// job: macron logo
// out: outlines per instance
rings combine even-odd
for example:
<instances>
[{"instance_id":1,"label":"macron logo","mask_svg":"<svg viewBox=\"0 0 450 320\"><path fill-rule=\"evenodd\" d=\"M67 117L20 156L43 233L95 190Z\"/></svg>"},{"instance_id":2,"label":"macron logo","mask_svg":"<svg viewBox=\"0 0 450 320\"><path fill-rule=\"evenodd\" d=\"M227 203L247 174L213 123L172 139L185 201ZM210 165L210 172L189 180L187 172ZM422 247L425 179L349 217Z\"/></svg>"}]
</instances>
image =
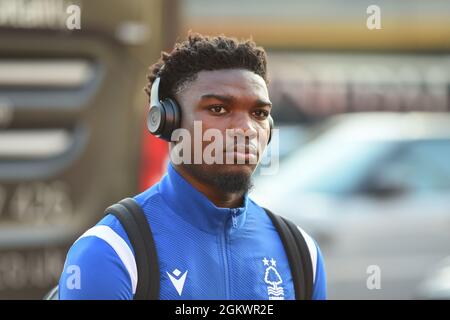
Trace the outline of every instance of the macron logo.
<instances>
[{"instance_id":1,"label":"macron logo","mask_svg":"<svg viewBox=\"0 0 450 320\"><path fill-rule=\"evenodd\" d=\"M181 276L181 272L177 269L176 268L173 272L172 270L172 274L166 272L175 288L180 296L181 296L184 285L188 271L188 270L183 274Z\"/></svg>"}]
</instances>

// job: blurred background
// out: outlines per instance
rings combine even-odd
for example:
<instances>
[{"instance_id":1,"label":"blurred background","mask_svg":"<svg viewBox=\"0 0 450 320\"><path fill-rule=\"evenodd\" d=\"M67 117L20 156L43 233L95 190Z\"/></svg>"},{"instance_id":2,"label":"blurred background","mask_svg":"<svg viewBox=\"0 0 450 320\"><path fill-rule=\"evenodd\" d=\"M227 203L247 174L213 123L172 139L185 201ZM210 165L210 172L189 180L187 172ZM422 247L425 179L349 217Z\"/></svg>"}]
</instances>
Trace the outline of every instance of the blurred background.
<instances>
[{"instance_id":1,"label":"blurred background","mask_svg":"<svg viewBox=\"0 0 450 320\"><path fill-rule=\"evenodd\" d=\"M167 166L167 144L147 134L144 124L147 101L143 91L148 66L157 60L161 50L170 50L176 40L184 39L189 30L211 35L222 34L244 38L251 37L269 53L270 98L274 104L273 115L279 132L280 162L278 173L270 176L256 174L252 198L273 211L293 220L317 240L323 252L328 278L329 299L449 299L450 292L450 1L283 0L224 1L210 0L78 0L0 0L0 299L39 299L58 282L67 250L74 240L102 217L104 208L116 201L144 190L160 179ZM381 29L368 29L367 22L373 14L366 11L371 4L380 8ZM67 10L73 4L80 8L80 29L70 29L66 23L73 11Z\"/></svg>"}]
</instances>

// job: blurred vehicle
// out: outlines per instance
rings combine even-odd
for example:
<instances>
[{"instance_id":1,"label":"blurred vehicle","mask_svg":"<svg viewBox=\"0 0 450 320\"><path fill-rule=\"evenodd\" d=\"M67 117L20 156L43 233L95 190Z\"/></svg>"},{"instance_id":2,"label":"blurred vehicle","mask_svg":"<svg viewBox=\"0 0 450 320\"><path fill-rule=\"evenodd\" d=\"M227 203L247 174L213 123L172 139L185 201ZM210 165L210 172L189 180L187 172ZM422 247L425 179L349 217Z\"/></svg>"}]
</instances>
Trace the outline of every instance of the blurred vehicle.
<instances>
[{"instance_id":1,"label":"blurred vehicle","mask_svg":"<svg viewBox=\"0 0 450 320\"><path fill-rule=\"evenodd\" d=\"M148 65L158 58L163 45L161 18L163 6L160 0L127 2L119 1L17 1L0 1L0 105L0 299L28 298L41 299L45 293L59 281L67 249L76 238L101 218L106 207L122 198L135 194L157 180L164 170L167 146L146 132L145 120L146 108L146 96L143 91ZM70 17L69 5L79 5L81 20L80 29L67 29L65 21Z\"/></svg>"},{"instance_id":2,"label":"blurred vehicle","mask_svg":"<svg viewBox=\"0 0 450 320\"><path fill-rule=\"evenodd\" d=\"M429 269L450 253L450 113L397 113L387 112L345 114L331 118L325 132L281 161L279 171L275 176L257 176L251 197L274 212L292 219L316 239L324 254L329 284L329 299L414 299L417 288ZM374 268L379 271L380 289L369 289L368 282Z\"/></svg>"}]
</instances>

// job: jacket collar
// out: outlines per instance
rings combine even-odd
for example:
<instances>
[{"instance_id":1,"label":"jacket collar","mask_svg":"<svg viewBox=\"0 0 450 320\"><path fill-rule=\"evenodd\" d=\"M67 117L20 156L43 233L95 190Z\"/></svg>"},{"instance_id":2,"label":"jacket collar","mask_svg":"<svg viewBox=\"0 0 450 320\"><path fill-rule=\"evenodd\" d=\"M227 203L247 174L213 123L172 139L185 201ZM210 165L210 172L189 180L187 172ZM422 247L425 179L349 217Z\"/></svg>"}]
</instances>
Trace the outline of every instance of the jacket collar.
<instances>
[{"instance_id":1,"label":"jacket collar","mask_svg":"<svg viewBox=\"0 0 450 320\"><path fill-rule=\"evenodd\" d=\"M216 234L221 231L228 231L232 232L237 230L243 226L245 222L247 210L249 204L248 193L245 193L242 207L236 208L223 208L215 206L206 196L194 187L179 173L176 170L171 163L169 163L167 173L161 181L159 188L162 196L182 219L205 232Z\"/></svg>"}]
</instances>

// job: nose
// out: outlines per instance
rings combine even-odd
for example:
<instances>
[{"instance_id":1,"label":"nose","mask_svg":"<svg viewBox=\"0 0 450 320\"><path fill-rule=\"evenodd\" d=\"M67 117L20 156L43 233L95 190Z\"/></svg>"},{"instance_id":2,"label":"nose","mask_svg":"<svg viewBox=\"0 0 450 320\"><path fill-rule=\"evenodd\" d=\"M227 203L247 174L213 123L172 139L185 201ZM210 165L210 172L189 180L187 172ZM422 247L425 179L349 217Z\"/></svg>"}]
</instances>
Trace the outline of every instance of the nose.
<instances>
[{"instance_id":1,"label":"nose","mask_svg":"<svg viewBox=\"0 0 450 320\"><path fill-rule=\"evenodd\" d=\"M253 122L250 116L245 112L237 112L232 118L230 125L230 130L228 130L230 135L236 137L240 137L240 136L244 137L246 141L252 140L257 137L257 131Z\"/></svg>"}]
</instances>

